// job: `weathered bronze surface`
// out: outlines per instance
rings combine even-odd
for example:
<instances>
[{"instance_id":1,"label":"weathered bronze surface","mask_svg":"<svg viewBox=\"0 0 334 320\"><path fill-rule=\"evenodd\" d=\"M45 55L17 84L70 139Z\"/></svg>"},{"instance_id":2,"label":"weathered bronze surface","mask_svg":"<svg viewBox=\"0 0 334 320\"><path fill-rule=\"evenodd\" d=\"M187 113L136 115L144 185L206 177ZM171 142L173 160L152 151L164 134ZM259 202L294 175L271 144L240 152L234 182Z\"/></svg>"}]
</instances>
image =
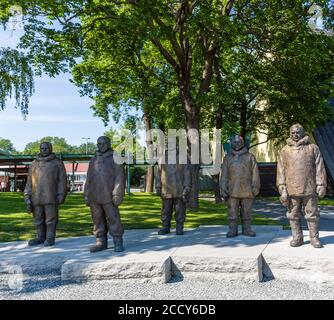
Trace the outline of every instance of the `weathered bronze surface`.
<instances>
[{"instance_id":1,"label":"weathered bronze surface","mask_svg":"<svg viewBox=\"0 0 334 320\"><path fill-rule=\"evenodd\" d=\"M232 152L224 157L221 175L221 190L224 198L228 205L229 217L229 230L226 237L234 237L238 235L238 226L237 222L240 211L242 222L242 234L249 236L256 236L256 234L251 228L251 218L253 199L259 193L260 187L260 180L257 163L254 155L250 153L245 145L242 137L236 134L232 139Z\"/></svg>"},{"instance_id":2,"label":"weathered bronze surface","mask_svg":"<svg viewBox=\"0 0 334 320\"><path fill-rule=\"evenodd\" d=\"M318 147L310 142L310 138L306 136L303 127L299 124L295 124L290 129L290 137L287 141L287 145L282 149L278 160L277 175L277 187L281 195L280 200L283 205L287 206L287 216L290 222L293 238L290 244L293 248L303 244L303 235L300 221L302 214L302 206L304 209L305 217L307 221L309 229L311 246L321 249L322 245L319 239L319 220L320 216L318 206L318 197L322 198L326 195L327 178L322 156Z\"/></svg>"},{"instance_id":3,"label":"weathered bronze surface","mask_svg":"<svg viewBox=\"0 0 334 320\"><path fill-rule=\"evenodd\" d=\"M184 235L183 229L186 216L186 204L190 190L191 184L190 168L188 164L180 164L177 155L176 164L159 164L156 179L156 193L161 196L162 202L161 219L162 223L162 227L158 232L160 235L170 233L172 214L174 210L176 225L176 235Z\"/></svg>"},{"instance_id":4,"label":"weathered bronze surface","mask_svg":"<svg viewBox=\"0 0 334 320\"><path fill-rule=\"evenodd\" d=\"M90 248L91 253L107 249L107 245L108 229L113 238L116 253L117 252L123 251L123 237L124 229L121 223L120 215L118 206L120 205L123 199L125 191L125 178L123 166L117 164L114 160L114 153L111 147L111 143L108 137L103 136L98 138L97 143L98 150L96 156L90 160L84 192L85 200L86 204L90 207L92 218L94 225L94 234L96 237L96 244Z\"/></svg>"},{"instance_id":5,"label":"weathered bronze surface","mask_svg":"<svg viewBox=\"0 0 334 320\"><path fill-rule=\"evenodd\" d=\"M66 171L63 162L57 158L55 154L52 151L52 144L48 142L43 142L40 146L40 153L32 163L29 169L28 178L24 192L24 196L28 212L33 214L34 222L36 227L37 235L36 239L30 240L28 245L35 245L43 243L47 247L55 244L56 228L58 221L58 208L60 204L64 203L67 193L67 180Z\"/></svg>"}]
</instances>

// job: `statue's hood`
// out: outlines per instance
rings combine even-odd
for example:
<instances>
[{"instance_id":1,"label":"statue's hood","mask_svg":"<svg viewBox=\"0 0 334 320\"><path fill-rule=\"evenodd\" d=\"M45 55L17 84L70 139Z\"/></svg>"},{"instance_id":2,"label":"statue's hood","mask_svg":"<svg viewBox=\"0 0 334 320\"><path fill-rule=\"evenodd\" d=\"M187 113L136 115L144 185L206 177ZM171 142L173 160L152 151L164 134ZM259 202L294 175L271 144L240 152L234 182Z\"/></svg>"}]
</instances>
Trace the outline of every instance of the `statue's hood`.
<instances>
[{"instance_id":1,"label":"statue's hood","mask_svg":"<svg viewBox=\"0 0 334 320\"><path fill-rule=\"evenodd\" d=\"M239 156L244 154L248 152L248 149L245 145L242 149L238 150L237 151L232 149L232 155L236 155Z\"/></svg>"},{"instance_id":2,"label":"statue's hood","mask_svg":"<svg viewBox=\"0 0 334 320\"><path fill-rule=\"evenodd\" d=\"M48 156L44 157L39 154L37 155L36 160L39 161L50 161L56 159L56 157L55 153L52 153Z\"/></svg>"},{"instance_id":3,"label":"statue's hood","mask_svg":"<svg viewBox=\"0 0 334 320\"><path fill-rule=\"evenodd\" d=\"M99 151L96 152L96 156L99 158L107 158L113 156L113 151L114 150L111 149L107 150L107 151L103 153Z\"/></svg>"},{"instance_id":4,"label":"statue's hood","mask_svg":"<svg viewBox=\"0 0 334 320\"><path fill-rule=\"evenodd\" d=\"M303 138L296 142L291 139L292 138L287 139L287 142L288 146L293 147L297 147L310 144L311 142L309 136L304 136Z\"/></svg>"}]
</instances>

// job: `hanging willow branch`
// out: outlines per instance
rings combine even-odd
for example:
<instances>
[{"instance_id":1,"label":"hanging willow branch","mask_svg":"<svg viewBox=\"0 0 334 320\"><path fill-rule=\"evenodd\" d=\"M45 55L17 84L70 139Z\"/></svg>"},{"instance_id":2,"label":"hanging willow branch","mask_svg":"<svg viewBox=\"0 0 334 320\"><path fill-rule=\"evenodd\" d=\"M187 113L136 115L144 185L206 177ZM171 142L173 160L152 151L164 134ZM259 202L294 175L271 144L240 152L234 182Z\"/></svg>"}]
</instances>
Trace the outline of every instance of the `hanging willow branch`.
<instances>
[{"instance_id":1,"label":"hanging willow branch","mask_svg":"<svg viewBox=\"0 0 334 320\"><path fill-rule=\"evenodd\" d=\"M14 49L8 48L0 48L0 110L2 110L6 107L6 103L9 98L15 98L15 107L21 110L24 119L28 113L29 100L34 91L33 71L23 53L21 53Z\"/></svg>"}]
</instances>

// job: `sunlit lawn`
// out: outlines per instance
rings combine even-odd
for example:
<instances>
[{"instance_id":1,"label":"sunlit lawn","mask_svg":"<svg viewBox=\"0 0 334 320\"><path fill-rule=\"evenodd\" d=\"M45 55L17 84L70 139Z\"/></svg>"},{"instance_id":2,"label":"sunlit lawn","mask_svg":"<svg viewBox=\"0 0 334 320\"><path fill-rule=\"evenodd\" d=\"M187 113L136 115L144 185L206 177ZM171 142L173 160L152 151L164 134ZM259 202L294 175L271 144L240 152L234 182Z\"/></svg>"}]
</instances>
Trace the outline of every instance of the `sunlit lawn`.
<instances>
[{"instance_id":1,"label":"sunlit lawn","mask_svg":"<svg viewBox=\"0 0 334 320\"><path fill-rule=\"evenodd\" d=\"M23 199L23 195L19 193L0 193L0 242L23 240L29 239L35 235L33 223L31 215L25 212L25 205ZM160 218L161 198L153 194L135 193L129 196L126 196L120 208L122 223L126 229L135 229L160 228ZM89 208L84 205L82 194L70 194L67 198L65 204L60 207L60 217L57 232L57 237L65 237L91 235L93 228ZM200 210L187 210L187 218L185 227L196 227L200 225L219 225L227 223L227 209L225 204L216 204L210 201L200 199ZM253 214L253 224L267 225L270 224L278 224L278 222L259 215Z\"/></svg>"}]
</instances>

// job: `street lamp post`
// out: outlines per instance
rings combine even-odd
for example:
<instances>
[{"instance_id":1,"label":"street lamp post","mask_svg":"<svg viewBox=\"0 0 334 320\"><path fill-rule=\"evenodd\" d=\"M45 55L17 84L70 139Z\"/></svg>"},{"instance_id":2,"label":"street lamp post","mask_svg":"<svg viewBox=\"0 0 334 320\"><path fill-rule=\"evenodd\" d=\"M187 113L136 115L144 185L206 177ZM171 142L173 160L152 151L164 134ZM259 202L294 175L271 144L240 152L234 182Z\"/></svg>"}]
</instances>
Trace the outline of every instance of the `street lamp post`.
<instances>
[{"instance_id":1,"label":"street lamp post","mask_svg":"<svg viewBox=\"0 0 334 320\"><path fill-rule=\"evenodd\" d=\"M85 138L84 136L82 139L86 140L86 154L88 154L88 140L90 140L90 137Z\"/></svg>"}]
</instances>

